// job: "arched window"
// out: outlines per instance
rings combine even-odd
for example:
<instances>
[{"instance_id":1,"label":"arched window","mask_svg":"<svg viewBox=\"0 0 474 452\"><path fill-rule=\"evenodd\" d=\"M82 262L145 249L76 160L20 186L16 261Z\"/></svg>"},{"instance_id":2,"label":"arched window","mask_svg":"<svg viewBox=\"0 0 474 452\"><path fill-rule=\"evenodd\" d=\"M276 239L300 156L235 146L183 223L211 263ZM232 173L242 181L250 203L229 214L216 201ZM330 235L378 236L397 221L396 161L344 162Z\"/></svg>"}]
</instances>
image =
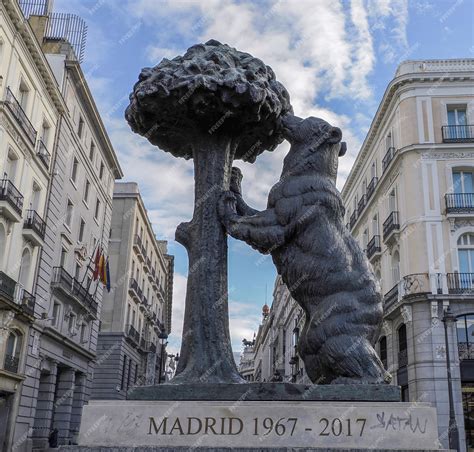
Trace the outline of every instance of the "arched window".
<instances>
[{"instance_id":1,"label":"arched window","mask_svg":"<svg viewBox=\"0 0 474 452\"><path fill-rule=\"evenodd\" d=\"M395 251L392 256L392 279L393 285L397 284L400 279L400 259L399 252Z\"/></svg>"},{"instance_id":2,"label":"arched window","mask_svg":"<svg viewBox=\"0 0 474 452\"><path fill-rule=\"evenodd\" d=\"M28 289L29 278L30 274L31 260L31 254L29 250L28 249L24 249L21 260L20 270L19 277L19 282L22 287Z\"/></svg>"},{"instance_id":3,"label":"arched window","mask_svg":"<svg viewBox=\"0 0 474 452\"><path fill-rule=\"evenodd\" d=\"M10 332L7 340L5 357L4 362L4 369L11 372L17 373L18 371L20 357L22 345L22 334L16 330Z\"/></svg>"},{"instance_id":4,"label":"arched window","mask_svg":"<svg viewBox=\"0 0 474 452\"><path fill-rule=\"evenodd\" d=\"M385 368L387 368L387 340L386 336L382 336L379 341L379 346L380 358Z\"/></svg>"},{"instance_id":5,"label":"arched window","mask_svg":"<svg viewBox=\"0 0 474 452\"><path fill-rule=\"evenodd\" d=\"M397 333L398 339L398 362L399 368L403 367L407 365L407 336L406 325L402 324L398 329Z\"/></svg>"}]
</instances>

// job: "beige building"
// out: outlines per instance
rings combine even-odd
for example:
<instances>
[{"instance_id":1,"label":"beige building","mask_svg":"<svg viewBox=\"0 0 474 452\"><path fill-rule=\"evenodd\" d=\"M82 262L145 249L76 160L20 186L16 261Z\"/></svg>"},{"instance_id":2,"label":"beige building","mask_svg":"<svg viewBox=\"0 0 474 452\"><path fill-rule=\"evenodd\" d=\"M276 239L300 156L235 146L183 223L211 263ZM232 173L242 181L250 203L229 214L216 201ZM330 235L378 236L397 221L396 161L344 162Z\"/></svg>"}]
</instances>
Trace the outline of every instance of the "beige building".
<instances>
[{"instance_id":1,"label":"beige building","mask_svg":"<svg viewBox=\"0 0 474 452\"><path fill-rule=\"evenodd\" d=\"M384 297L385 319L382 335L378 347L382 359L394 377L394 383L402 386L403 400L431 402L437 407L441 442L447 447L449 414L446 350L442 317L448 304L459 320L448 328L448 340L451 353L453 377L453 396L462 451L465 437L469 451L474 447L474 398L474 348L471 344L474 326L474 59L408 61L401 64L385 92L369 131L343 189L347 226L365 251L381 284Z\"/></svg>"},{"instance_id":2,"label":"beige building","mask_svg":"<svg viewBox=\"0 0 474 452\"><path fill-rule=\"evenodd\" d=\"M125 399L127 390L136 385L159 383L161 370L161 382L165 373L167 360L159 339L160 333L170 334L171 330L171 320L174 258L167 253L167 242L156 239L136 182L115 184L113 203L113 212L110 239L110 271L115 276L110 293L104 296L98 347L98 364L95 370L93 385L93 397L101 399Z\"/></svg>"},{"instance_id":3,"label":"beige building","mask_svg":"<svg viewBox=\"0 0 474 452\"><path fill-rule=\"evenodd\" d=\"M45 220L51 174L51 155L60 117L66 108L52 71L30 26L25 20L16 1L2 1L0 5L0 450L11 450L14 443L15 419L23 413L19 398L29 373L27 358L29 352L38 353L39 333L31 328L39 307L35 291L41 251L45 241L46 225Z\"/></svg>"}]
</instances>

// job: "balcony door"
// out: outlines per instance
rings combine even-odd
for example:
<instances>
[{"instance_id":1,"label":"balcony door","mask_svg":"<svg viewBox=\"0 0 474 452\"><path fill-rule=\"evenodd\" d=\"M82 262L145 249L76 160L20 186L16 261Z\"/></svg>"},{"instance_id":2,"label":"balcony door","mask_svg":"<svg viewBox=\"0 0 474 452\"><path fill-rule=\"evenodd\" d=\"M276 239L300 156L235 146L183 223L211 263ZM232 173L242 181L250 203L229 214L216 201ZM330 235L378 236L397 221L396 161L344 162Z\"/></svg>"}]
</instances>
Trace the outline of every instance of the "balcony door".
<instances>
[{"instance_id":1,"label":"balcony door","mask_svg":"<svg viewBox=\"0 0 474 452\"><path fill-rule=\"evenodd\" d=\"M462 235L458 240L458 249L459 271L457 278L456 285L458 285L460 289L469 289L474 288L474 233L468 233Z\"/></svg>"},{"instance_id":2,"label":"balcony door","mask_svg":"<svg viewBox=\"0 0 474 452\"><path fill-rule=\"evenodd\" d=\"M467 119L466 108L465 104L460 106L448 106L447 113L447 120L448 124L449 138L454 139L461 139L468 138L467 133Z\"/></svg>"}]
</instances>

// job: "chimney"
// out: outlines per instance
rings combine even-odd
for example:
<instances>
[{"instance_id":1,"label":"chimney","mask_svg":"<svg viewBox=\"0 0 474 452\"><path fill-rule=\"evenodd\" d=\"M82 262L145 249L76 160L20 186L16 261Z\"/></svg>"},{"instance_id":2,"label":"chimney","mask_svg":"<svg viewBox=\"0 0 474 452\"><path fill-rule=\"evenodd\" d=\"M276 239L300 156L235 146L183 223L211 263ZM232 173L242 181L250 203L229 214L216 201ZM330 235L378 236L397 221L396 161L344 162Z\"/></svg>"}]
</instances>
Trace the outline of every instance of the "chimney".
<instances>
[{"instance_id":1,"label":"chimney","mask_svg":"<svg viewBox=\"0 0 474 452\"><path fill-rule=\"evenodd\" d=\"M48 15L29 15L28 21L40 45L42 45L44 37L45 37L46 29L48 22Z\"/></svg>"}]
</instances>

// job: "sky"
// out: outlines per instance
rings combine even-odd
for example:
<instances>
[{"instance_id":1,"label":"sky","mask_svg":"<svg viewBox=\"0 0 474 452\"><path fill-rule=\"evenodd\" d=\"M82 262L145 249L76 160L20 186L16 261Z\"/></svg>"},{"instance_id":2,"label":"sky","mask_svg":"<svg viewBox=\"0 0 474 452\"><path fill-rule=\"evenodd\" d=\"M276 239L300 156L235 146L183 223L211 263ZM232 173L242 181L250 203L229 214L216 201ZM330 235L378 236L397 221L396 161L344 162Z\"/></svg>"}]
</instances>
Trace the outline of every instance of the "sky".
<instances>
[{"instance_id":1,"label":"sky","mask_svg":"<svg viewBox=\"0 0 474 452\"><path fill-rule=\"evenodd\" d=\"M289 91L295 114L302 117L317 116L342 129L349 150L339 163L338 188L342 187L367 132L385 89L401 61L419 59L474 58L474 0L266 0L258 1L236 0L54 0L54 11L78 14L87 22L88 32L83 69L123 169L125 181L137 181L157 238L169 240L169 252L175 256L172 333L169 338L168 352L179 352L187 273L187 256L183 247L174 241L174 231L179 222L191 220L193 208L193 163L175 158L148 143L146 139L132 133L123 116L129 95L141 69L158 64L162 59L181 55L192 45L214 39L260 58L273 68L277 78ZM240 352L242 338L251 339L261 320L262 305L271 303L276 272L270 257L261 255L243 243L229 239L229 302L231 335L234 352ZM265 208L269 190L279 179L288 144L283 143L275 151L262 153L254 164L237 162L244 175L242 186L247 202L257 208Z\"/></svg>"}]
</instances>

